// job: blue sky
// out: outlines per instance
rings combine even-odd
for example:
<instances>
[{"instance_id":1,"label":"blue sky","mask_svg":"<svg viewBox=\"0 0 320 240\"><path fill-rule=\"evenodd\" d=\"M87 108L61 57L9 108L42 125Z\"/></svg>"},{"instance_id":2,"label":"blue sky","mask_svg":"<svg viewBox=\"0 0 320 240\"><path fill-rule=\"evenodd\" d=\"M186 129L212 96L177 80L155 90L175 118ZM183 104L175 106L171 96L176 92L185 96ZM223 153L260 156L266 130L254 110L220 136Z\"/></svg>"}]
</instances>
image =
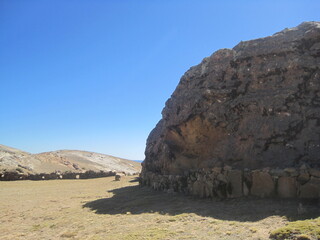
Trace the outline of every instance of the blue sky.
<instances>
[{"instance_id":1,"label":"blue sky","mask_svg":"<svg viewBox=\"0 0 320 240\"><path fill-rule=\"evenodd\" d=\"M100 152L130 159L143 159L146 140L149 133L161 118L161 112L165 102L171 95L184 72L220 48L231 48L241 41L268 36L287 27L293 27L304 21L320 21L320 0L284 1L232 1L228 0L220 1L156 0L152 1L132 0L112 1L100 0L0 0L0 143L34 153L63 149L77 149Z\"/></svg>"}]
</instances>

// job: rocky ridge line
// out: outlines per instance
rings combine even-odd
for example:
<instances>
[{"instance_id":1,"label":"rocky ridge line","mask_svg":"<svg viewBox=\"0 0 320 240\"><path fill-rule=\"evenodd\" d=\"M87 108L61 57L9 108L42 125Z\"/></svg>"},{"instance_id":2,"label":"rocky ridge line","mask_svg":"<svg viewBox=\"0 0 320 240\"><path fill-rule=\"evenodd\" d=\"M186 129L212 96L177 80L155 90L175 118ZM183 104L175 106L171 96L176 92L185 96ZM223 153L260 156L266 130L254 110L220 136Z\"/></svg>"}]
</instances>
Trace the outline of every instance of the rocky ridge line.
<instances>
[{"instance_id":1,"label":"rocky ridge line","mask_svg":"<svg viewBox=\"0 0 320 240\"><path fill-rule=\"evenodd\" d=\"M32 180L51 179L63 179L90 178L112 176L116 175L118 173L123 173L127 175L134 175L140 173L140 163L108 155L98 153L75 150L64 150L34 154L29 153L16 149L2 145L0 145L0 180L23 180L28 179Z\"/></svg>"}]
</instances>

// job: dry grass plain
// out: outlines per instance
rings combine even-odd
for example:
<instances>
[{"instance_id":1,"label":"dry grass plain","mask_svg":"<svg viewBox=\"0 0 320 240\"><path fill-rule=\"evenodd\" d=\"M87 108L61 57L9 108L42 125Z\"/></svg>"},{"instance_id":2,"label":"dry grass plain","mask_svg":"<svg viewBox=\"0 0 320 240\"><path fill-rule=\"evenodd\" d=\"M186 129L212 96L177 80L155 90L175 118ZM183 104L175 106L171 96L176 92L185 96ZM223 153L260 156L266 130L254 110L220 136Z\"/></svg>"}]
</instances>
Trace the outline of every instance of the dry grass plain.
<instances>
[{"instance_id":1,"label":"dry grass plain","mask_svg":"<svg viewBox=\"0 0 320 240\"><path fill-rule=\"evenodd\" d=\"M319 217L319 207L316 203L308 202L303 203L305 213L298 215L297 209L300 202L291 200L252 199L224 200L226 201L197 199L180 195L154 191L148 188L140 188L134 177L125 177L120 181L114 181L113 177L105 178L81 180L20 181L10 182L0 182L0 239L97 239L122 239L126 240L143 239L268 239L270 231L282 226L290 221L309 218Z\"/></svg>"}]
</instances>

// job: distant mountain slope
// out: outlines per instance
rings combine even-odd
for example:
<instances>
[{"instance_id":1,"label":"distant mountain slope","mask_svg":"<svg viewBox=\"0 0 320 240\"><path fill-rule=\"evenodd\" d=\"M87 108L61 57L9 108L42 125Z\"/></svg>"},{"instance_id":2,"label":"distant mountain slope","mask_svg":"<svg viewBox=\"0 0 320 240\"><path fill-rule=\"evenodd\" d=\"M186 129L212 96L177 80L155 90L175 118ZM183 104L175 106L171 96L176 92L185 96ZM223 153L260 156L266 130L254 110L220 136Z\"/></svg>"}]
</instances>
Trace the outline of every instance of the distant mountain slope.
<instances>
[{"instance_id":1,"label":"distant mountain slope","mask_svg":"<svg viewBox=\"0 0 320 240\"><path fill-rule=\"evenodd\" d=\"M16 170L20 172L33 174L40 173L50 173L58 171L63 172L69 171L74 172L84 172L88 170L99 171L105 171L124 172L127 174L132 174L140 172L141 164L137 162L103 154L76 150L63 150L34 154L26 152L0 144L0 172L12 170Z\"/></svg>"}]
</instances>

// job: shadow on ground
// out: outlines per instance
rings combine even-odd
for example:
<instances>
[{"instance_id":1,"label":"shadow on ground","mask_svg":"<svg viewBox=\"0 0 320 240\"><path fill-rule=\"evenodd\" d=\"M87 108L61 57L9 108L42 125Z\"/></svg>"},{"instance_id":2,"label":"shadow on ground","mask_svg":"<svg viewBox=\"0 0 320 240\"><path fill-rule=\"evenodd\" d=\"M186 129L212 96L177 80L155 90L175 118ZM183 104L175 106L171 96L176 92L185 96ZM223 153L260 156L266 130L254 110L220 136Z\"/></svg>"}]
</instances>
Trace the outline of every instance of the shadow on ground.
<instances>
[{"instance_id":1,"label":"shadow on ground","mask_svg":"<svg viewBox=\"0 0 320 240\"><path fill-rule=\"evenodd\" d=\"M298 214L298 207L302 200L267 199L248 198L216 200L206 199L198 199L180 194L171 194L163 192L155 191L147 187L131 186L108 191L113 193L113 197L100 199L86 203L83 207L89 208L99 214L125 214L129 211L131 214L152 213L157 212L161 214L176 215L184 213L194 213L201 216L212 217L217 219L235 221L257 221L273 215L285 216L290 220L297 220L310 218L314 218L320 216L319 206L317 202L307 201L302 202L303 206L302 213Z\"/></svg>"}]
</instances>

